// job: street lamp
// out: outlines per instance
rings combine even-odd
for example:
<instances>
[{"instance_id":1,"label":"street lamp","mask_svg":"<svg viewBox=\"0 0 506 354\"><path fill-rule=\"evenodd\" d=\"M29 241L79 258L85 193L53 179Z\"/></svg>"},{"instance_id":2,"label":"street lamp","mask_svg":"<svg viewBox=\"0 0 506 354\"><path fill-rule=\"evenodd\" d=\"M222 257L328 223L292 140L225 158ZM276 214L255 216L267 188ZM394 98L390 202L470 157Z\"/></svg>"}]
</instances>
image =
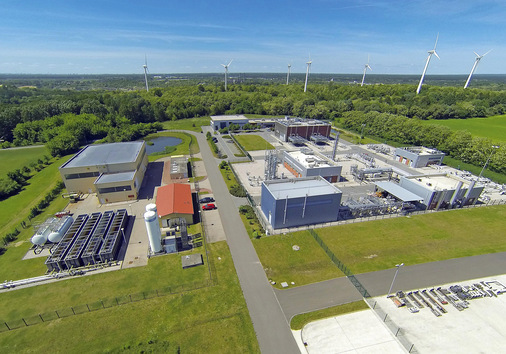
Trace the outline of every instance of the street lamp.
<instances>
[{"instance_id":1,"label":"street lamp","mask_svg":"<svg viewBox=\"0 0 506 354\"><path fill-rule=\"evenodd\" d=\"M499 149L499 146L494 145L493 147L492 145L492 149L478 177L478 181L482 176L482 175L488 164L492 156L496 149Z\"/></svg>"},{"instance_id":2,"label":"street lamp","mask_svg":"<svg viewBox=\"0 0 506 354\"><path fill-rule=\"evenodd\" d=\"M123 241L126 245L126 239L124 231L124 228L119 229L121 230L123 238Z\"/></svg>"},{"instance_id":3,"label":"street lamp","mask_svg":"<svg viewBox=\"0 0 506 354\"><path fill-rule=\"evenodd\" d=\"M400 263L395 265L396 269L396 271L393 278L390 288L387 295L387 298L389 298L397 275L399 271L400 267L404 266L404 263Z\"/></svg>"}]
</instances>

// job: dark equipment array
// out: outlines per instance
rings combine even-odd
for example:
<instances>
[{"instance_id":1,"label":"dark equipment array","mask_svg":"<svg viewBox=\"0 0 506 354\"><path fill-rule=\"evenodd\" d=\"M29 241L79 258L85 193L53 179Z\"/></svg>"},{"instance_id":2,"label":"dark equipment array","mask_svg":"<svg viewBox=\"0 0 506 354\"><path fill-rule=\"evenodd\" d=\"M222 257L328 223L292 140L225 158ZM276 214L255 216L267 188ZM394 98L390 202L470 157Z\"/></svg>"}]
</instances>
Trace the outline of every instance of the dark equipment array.
<instances>
[{"instance_id":1,"label":"dark equipment array","mask_svg":"<svg viewBox=\"0 0 506 354\"><path fill-rule=\"evenodd\" d=\"M400 291L396 293L396 296L392 296L391 299L397 307L407 307L410 312L415 313L426 306L437 318L448 311L443 307L449 303L453 305L458 311L462 311L470 306L468 300L486 297L496 297L501 294L506 292L506 286L497 281L483 281L468 286L452 285L448 289L440 287L430 289L411 291L407 293Z\"/></svg>"},{"instance_id":2,"label":"dark equipment array","mask_svg":"<svg viewBox=\"0 0 506 354\"><path fill-rule=\"evenodd\" d=\"M84 214L78 216L58 244L53 249L52 253L48 258L45 263L49 271L60 271L93 264L105 263L116 260L123 239L124 231L127 223L128 215L126 209L120 209L115 212L111 211L107 211L103 213L94 213L90 215Z\"/></svg>"}]
</instances>

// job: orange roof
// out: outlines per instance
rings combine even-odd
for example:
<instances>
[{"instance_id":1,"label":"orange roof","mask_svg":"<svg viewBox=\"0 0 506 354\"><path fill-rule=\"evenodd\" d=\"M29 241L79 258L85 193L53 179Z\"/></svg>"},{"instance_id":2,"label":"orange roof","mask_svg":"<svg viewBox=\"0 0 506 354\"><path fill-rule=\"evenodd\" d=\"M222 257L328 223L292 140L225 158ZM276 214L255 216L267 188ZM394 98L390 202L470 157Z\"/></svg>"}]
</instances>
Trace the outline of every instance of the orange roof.
<instances>
[{"instance_id":1,"label":"orange roof","mask_svg":"<svg viewBox=\"0 0 506 354\"><path fill-rule=\"evenodd\" d=\"M187 184L174 183L164 186L158 188L156 201L157 211L160 217L172 214L193 214L194 212L192 200L191 187Z\"/></svg>"}]
</instances>

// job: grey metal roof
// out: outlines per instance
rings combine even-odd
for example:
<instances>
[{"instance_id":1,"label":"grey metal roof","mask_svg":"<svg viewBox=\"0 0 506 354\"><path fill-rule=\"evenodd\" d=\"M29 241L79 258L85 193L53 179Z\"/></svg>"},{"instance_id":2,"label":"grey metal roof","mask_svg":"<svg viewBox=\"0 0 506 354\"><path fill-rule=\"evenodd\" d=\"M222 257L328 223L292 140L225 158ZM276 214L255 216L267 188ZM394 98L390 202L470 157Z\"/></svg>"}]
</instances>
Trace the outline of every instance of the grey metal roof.
<instances>
[{"instance_id":1,"label":"grey metal roof","mask_svg":"<svg viewBox=\"0 0 506 354\"><path fill-rule=\"evenodd\" d=\"M79 152L70 160L62 166L62 168L96 166L99 165L126 163L134 162L139 154L144 143L144 141L136 141L134 142L125 142L105 144L87 146Z\"/></svg>"},{"instance_id":2,"label":"grey metal roof","mask_svg":"<svg viewBox=\"0 0 506 354\"><path fill-rule=\"evenodd\" d=\"M424 199L411 192L395 183L391 182L383 181L375 182L375 185L385 191L401 200L406 202L413 201L420 201Z\"/></svg>"},{"instance_id":3,"label":"grey metal roof","mask_svg":"<svg viewBox=\"0 0 506 354\"><path fill-rule=\"evenodd\" d=\"M105 173L101 175L96 179L94 183L95 185L102 184L118 182L130 182L134 179L135 173L135 171L129 171L125 172L115 173L105 174Z\"/></svg>"},{"instance_id":4,"label":"grey metal roof","mask_svg":"<svg viewBox=\"0 0 506 354\"><path fill-rule=\"evenodd\" d=\"M338 193L342 193L340 190L322 178L293 178L295 179L283 180L277 180L264 182L264 183L275 199L297 198L308 196L308 197L313 196L325 195Z\"/></svg>"}]
</instances>

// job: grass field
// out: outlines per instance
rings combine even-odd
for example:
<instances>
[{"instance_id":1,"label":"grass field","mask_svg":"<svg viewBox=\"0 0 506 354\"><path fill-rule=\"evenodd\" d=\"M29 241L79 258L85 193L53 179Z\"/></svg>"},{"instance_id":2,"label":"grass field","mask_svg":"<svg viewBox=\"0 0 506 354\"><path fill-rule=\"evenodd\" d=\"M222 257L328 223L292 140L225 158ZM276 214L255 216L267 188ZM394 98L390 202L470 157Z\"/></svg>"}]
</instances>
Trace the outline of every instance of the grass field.
<instances>
[{"instance_id":1,"label":"grass field","mask_svg":"<svg viewBox=\"0 0 506 354\"><path fill-rule=\"evenodd\" d=\"M365 301L357 301L349 303L328 308L304 314L297 315L292 318L290 322L291 329L295 330L299 330L303 328L307 323L318 320L341 315L362 310L369 309L369 308Z\"/></svg>"},{"instance_id":2,"label":"grass field","mask_svg":"<svg viewBox=\"0 0 506 354\"><path fill-rule=\"evenodd\" d=\"M395 264L402 262L409 265L469 256L506 251L506 205L482 207L418 215L344 225L316 230L326 244L333 252L352 272L356 274L390 268Z\"/></svg>"},{"instance_id":3,"label":"grass field","mask_svg":"<svg viewBox=\"0 0 506 354\"><path fill-rule=\"evenodd\" d=\"M391 268L395 264L401 262L410 265L461 257L506 251L506 205L501 206L481 207L420 215L348 224L315 230L340 261L341 261L355 274ZM277 287L281 281L294 282L298 286L344 276L306 230L290 234L270 236L252 240L254 246L268 277L277 282ZM292 251L293 244L300 247L299 251Z\"/></svg>"},{"instance_id":4,"label":"grass field","mask_svg":"<svg viewBox=\"0 0 506 354\"><path fill-rule=\"evenodd\" d=\"M212 267L217 278L217 285L174 295L169 295L69 317L0 334L0 352L7 353L42 352L67 353L82 352L91 353L118 352L211 353L259 353L259 348L226 241L209 245ZM179 254L151 259L148 266L75 279L45 286L16 290L6 297L5 293L0 295L2 306L0 318L15 316L30 312L35 315L47 308L57 309L64 304L74 304L106 296L113 296L195 279L206 276L207 266L181 270ZM17 307L16 311L6 309L7 302L10 308Z\"/></svg>"},{"instance_id":5,"label":"grass field","mask_svg":"<svg viewBox=\"0 0 506 354\"><path fill-rule=\"evenodd\" d=\"M21 167L28 166L32 162L36 162L40 158L41 158L45 155L49 155L49 153L45 146L38 146L34 147L21 148L9 149L0 149L0 176L4 176L7 172L23 168Z\"/></svg>"},{"instance_id":6,"label":"grass field","mask_svg":"<svg viewBox=\"0 0 506 354\"><path fill-rule=\"evenodd\" d=\"M453 130L466 130L474 136L489 138L494 141L501 142L506 142L506 115L501 115L497 116L493 116L485 118L456 119L436 120L430 120L420 121L426 124L433 124L446 126Z\"/></svg>"},{"instance_id":7,"label":"grass field","mask_svg":"<svg viewBox=\"0 0 506 354\"><path fill-rule=\"evenodd\" d=\"M239 134L241 135L234 135L238 142L242 145L244 149L248 151L265 150L271 150L275 148L259 135Z\"/></svg>"},{"instance_id":8,"label":"grass field","mask_svg":"<svg viewBox=\"0 0 506 354\"><path fill-rule=\"evenodd\" d=\"M20 193L0 202L0 236L9 232L24 219L28 216L30 209L38 203L44 197L46 193L54 187L58 181L62 181L58 169L63 162L67 161L71 155L55 160L53 163L34 175Z\"/></svg>"},{"instance_id":9,"label":"grass field","mask_svg":"<svg viewBox=\"0 0 506 354\"><path fill-rule=\"evenodd\" d=\"M330 259L314 239L307 231L284 235L278 235L253 239L252 242L256 250L268 278L276 282L275 287L281 288L280 283L285 281L289 283L293 281L298 286L343 276L345 275L332 263ZM294 245L300 246L298 251L292 250Z\"/></svg>"},{"instance_id":10,"label":"grass field","mask_svg":"<svg viewBox=\"0 0 506 354\"><path fill-rule=\"evenodd\" d=\"M201 117L197 118L182 119L173 121L166 121L162 123L164 129L169 130L188 130L197 132L201 132L201 126L206 125L210 125L210 117Z\"/></svg>"}]
</instances>

